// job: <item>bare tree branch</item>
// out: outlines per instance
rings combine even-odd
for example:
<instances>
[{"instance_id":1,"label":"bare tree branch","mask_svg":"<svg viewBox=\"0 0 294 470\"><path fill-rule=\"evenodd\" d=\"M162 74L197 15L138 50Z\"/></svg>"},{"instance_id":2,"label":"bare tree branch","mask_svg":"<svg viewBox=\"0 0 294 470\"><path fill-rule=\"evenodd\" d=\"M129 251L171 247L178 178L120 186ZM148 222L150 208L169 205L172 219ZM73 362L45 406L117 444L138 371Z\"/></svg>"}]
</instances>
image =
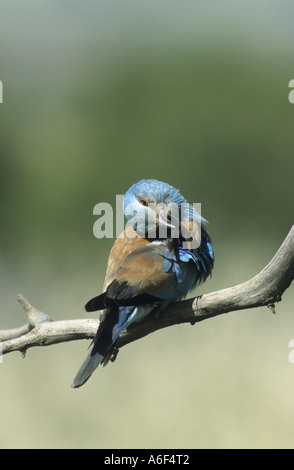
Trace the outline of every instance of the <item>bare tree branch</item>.
<instances>
[{"instance_id":1,"label":"bare tree branch","mask_svg":"<svg viewBox=\"0 0 294 470\"><path fill-rule=\"evenodd\" d=\"M264 306L268 306L273 312L275 303L281 301L282 295L290 285L294 277L294 225L283 243L271 261L261 272L251 279L241 284L228 288L172 304L158 314L151 315L142 322L133 325L122 333L117 342L117 349L159 329L182 323L189 323L193 324L218 315L238 310ZM95 336L99 323L98 319L86 319L54 321L47 315L33 307L19 294L18 299L28 314L28 323L22 327L11 330L0 330L0 349L3 355L18 350L24 354L28 348L36 346L43 346L81 339L89 339Z\"/></svg>"},{"instance_id":2,"label":"bare tree branch","mask_svg":"<svg viewBox=\"0 0 294 470\"><path fill-rule=\"evenodd\" d=\"M0 331L0 341L4 341L18 337L24 335L30 331L36 326L44 322L48 322L53 320L48 315L40 311L34 307L19 293L17 299L27 313L28 319L28 323L20 327L11 329L4 330Z\"/></svg>"}]
</instances>

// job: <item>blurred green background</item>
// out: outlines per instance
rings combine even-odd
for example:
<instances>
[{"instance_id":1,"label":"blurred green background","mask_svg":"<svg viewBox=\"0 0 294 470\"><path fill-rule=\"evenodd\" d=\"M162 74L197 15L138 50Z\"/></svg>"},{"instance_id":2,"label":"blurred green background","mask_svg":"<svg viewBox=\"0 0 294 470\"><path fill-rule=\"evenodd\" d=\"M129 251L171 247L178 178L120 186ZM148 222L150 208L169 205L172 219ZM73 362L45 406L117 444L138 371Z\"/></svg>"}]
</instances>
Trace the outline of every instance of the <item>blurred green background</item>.
<instances>
[{"instance_id":1,"label":"blurred green background","mask_svg":"<svg viewBox=\"0 0 294 470\"><path fill-rule=\"evenodd\" d=\"M1 197L0 264L1 328L17 327L25 322L25 316L15 299L19 292L56 320L85 317L83 306L90 297L101 291L111 240L96 240L93 235L93 206L99 202L115 203L115 197L141 178L157 178L178 187L190 202L202 202L202 215L208 219L217 259L212 279L198 289L198 294L234 285L255 275L271 259L293 224L294 106L288 102L289 81L294 78L293 43L293 1L279 0L243 2L239 1L145 0L64 1L8 0L1 2L0 33L0 76L4 91L4 103L0 105L0 193ZM0 365L0 448L252 448L294 447L294 365L288 361L289 341L294 338L293 290L287 290L275 316L266 308L223 315L192 327L183 325L160 331L122 349L116 362L96 372L83 389L72 390L69 385L85 356L88 343L83 341L29 350L24 361L19 353L8 354Z\"/></svg>"}]
</instances>

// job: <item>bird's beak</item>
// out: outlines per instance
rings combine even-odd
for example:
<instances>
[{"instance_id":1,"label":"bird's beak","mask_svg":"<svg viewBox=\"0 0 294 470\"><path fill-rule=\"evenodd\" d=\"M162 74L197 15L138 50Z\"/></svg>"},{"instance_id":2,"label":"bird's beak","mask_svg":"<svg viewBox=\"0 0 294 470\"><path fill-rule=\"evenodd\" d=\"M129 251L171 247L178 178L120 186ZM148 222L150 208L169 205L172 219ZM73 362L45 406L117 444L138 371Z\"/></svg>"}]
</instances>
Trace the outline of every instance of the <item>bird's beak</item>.
<instances>
[{"instance_id":1,"label":"bird's beak","mask_svg":"<svg viewBox=\"0 0 294 470\"><path fill-rule=\"evenodd\" d=\"M168 217L168 215L167 211L163 209L159 209L157 212L157 221L159 226L170 228L175 230L176 226L172 224Z\"/></svg>"}]
</instances>

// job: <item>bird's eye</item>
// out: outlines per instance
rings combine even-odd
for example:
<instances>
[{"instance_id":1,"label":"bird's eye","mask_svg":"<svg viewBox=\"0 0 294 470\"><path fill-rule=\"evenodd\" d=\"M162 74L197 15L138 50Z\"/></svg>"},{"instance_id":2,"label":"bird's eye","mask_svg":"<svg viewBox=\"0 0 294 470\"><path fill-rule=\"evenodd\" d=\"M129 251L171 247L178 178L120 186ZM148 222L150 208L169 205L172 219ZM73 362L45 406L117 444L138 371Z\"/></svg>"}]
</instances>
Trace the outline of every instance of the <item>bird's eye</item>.
<instances>
[{"instance_id":1,"label":"bird's eye","mask_svg":"<svg viewBox=\"0 0 294 470\"><path fill-rule=\"evenodd\" d=\"M148 205L147 201L143 199L139 199L140 204L144 206L148 206Z\"/></svg>"}]
</instances>

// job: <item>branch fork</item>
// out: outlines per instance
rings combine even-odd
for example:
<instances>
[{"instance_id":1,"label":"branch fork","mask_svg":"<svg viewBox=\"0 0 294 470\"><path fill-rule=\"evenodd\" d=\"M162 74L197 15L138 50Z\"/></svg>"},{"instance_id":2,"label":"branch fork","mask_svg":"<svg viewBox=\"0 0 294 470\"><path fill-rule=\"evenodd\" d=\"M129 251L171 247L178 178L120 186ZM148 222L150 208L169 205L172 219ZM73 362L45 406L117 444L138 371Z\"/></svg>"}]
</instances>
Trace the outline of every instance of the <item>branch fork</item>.
<instances>
[{"instance_id":1,"label":"branch fork","mask_svg":"<svg viewBox=\"0 0 294 470\"><path fill-rule=\"evenodd\" d=\"M284 292L290 285L294 277L294 224L288 235L274 257L262 271L251 279L235 286L200 296L171 304L154 319L152 315L140 323L131 325L129 329L123 331L119 337L116 345L118 349L133 341L137 340L159 329L182 323L188 323L193 324L218 315L234 311L266 306L275 314L275 304L281 300ZM0 330L0 350L3 355L15 351L20 351L24 355L28 348L38 346L44 346L81 339L91 339L95 336L99 323L99 319L81 319L58 321L53 321L51 317L32 306L20 293L17 298L21 305L27 313L28 323L18 328L5 330Z\"/></svg>"}]
</instances>

